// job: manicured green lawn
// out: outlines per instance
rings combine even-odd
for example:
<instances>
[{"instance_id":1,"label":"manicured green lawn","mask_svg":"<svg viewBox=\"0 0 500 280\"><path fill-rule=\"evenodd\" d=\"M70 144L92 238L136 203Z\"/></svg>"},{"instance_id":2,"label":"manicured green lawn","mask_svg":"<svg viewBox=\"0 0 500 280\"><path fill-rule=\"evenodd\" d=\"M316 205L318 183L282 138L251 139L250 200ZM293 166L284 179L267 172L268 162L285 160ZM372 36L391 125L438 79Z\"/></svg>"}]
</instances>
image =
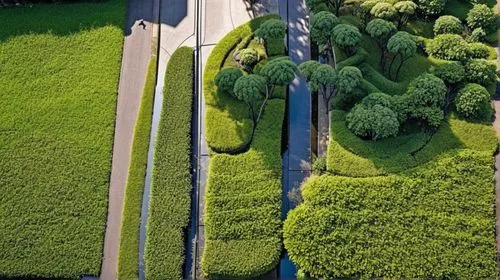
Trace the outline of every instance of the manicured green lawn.
<instances>
[{"instance_id":1,"label":"manicured green lawn","mask_svg":"<svg viewBox=\"0 0 500 280\"><path fill-rule=\"evenodd\" d=\"M100 271L107 207L107 200L115 116L116 98L123 38L124 1L111 0L104 3L56 5L36 5L30 8L18 8L0 9L0 16L4 28L0 28L0 107L0 185L3 193L0 199L0 278L22 276L66 278L75 278L83 274L97 275Z\"/></svg>"}]
</instances>

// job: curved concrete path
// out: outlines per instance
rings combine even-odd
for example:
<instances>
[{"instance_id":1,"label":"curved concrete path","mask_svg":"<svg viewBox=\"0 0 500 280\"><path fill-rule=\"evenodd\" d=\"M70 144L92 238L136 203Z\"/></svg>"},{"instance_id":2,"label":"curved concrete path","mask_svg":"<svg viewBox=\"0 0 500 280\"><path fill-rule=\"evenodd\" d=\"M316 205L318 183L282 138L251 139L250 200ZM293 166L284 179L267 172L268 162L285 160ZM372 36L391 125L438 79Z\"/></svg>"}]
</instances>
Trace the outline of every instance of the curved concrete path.
<instances>
[{"instance_id":1,"label":"curved concrete path","mask_svg":"<svg viewBox=\"0 0 500 280\"><path fill-rule=\"evenodd\" d=\"M108 212L104 245L104 252L100 280L117 280L117 263L120 235L121 220L124 194L127 179L134 128L140 103L142 91L145 81L148 64L151 54L152 26L151 21L153 14L153 0L129 0L128 9L127 26L126 26L121 70L118 93L112 163L111 176L109 190ZM141 19L146 21L146 29L138 25Z\"/></svg>"}]
</instances>

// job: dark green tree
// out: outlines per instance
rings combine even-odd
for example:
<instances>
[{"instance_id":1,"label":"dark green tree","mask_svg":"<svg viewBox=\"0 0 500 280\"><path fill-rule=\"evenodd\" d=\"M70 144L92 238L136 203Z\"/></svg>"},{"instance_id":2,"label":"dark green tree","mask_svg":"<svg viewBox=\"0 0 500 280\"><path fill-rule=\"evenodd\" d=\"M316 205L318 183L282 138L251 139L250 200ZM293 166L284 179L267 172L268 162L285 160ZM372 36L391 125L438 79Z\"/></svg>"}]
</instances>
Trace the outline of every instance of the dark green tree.
<instances>
[{"instance_id":1,"label":"dark green tree","mask_svg":"<svg viewBox=\"0 0 500 280\"><path fill-rule=\"evenodd\" d=\"M309 84L312 92L316 92L320 93L324 101L326 112L328 113L330 109L329 105L332 97L335 95L334 89L331 87L337 82L337 75L334 69L330 65L326 64L320 64L311 75Z\"/></svg>"},{"instance_id":2,"label":"dark green tree","mask_svg":"<svg viewBox=\"0 0 500 280\"><path fill-rule=\"evenodd\" d=\"M358 46L362 36L357 27L347 24L338 24L333 30L333 37L335 44L341 48L345 51L348 56L352 55L356 50Z\"/></svg>"},{"instance_id":3,"label":"dark green tree","mask_svg":"<svg viewBox=\"0 0 500 280\"><path fill-rule=\"evenodd\" d=\"M339 92L343 94L350 93L357 87L359 86L363 77L362 72L357 67L351 66L346 66L339 70L338 72L336 85Z\"/></svg>"},{"instance_id":4,"label":"dark green tree","mask_svg":"<svg viewBox=\"0 0 500 280\"><path fill-rule=\"evenodd\" d=\"M248 107L250 116L253 122L253 130L255 131L257 123L259 119L256 114L255 109L256 104L257 105L258 101L262 99L262 93L265 91L266 81L264 77L254 74L250 74L242 76L235 82L234 89L234 93L237 98L245 103ZM253 131L251 136L253 137Z\"/></svg>"},{"instance_id":5,"label":"dark green tree","mask_svg":"<svg viewBox=\"0 0 500 280\"><path fill-rule=\"evenodd\" d=\"M256 30L255 35L256 37L264 39L266 41L274 39L282 39L285 35L286 31L286 27L285 23L281 20L277 19L269 19L260 25L259 29Z\"/></svg>"},{"instance_id":6,"label":"dark green tree","mask_svg":"<svg viewBox=\"0 0 500 280\"><path fill-rule=\"evenodd\" d=\"M370 36L376 40L378 46L381 51L380 59L380 63L381 69L385 69L385 63L388 52L387 47L387 42L390 37L396 32L396 26L391 22L381 19L373 19L368 23L366 27L366 31Z\"/></svg>"},{"instance_id":7,"label":"dark green tree","mask_svg":"<svg viewBox=\"0 0 500 280\"><path fill-rule=\"evenodd\" d=\"M333 29L340 21L333 13L323 11L316 14L312 15L311 19L310 34L312 41L313 41L320 46L326 46L324 48L329 56L332 56L333 48L332 44L331 39L333 35Z\"/></svg>"},{"instance_id":8,"label":"dark green tree","mask_svg":"<svg viewBox=\"0 0 500 280\"><path fill-rule=\"evenodd\" d=\"M310 60L302 63L298 66L300 73L302 73L306 80L307 81L309 82L315 70L321 65L318 61L314 60Z\"/></svg>"},{"instance_id":9,"label":"dark green tree","mask_svg":"<svg viewBox=\"0 0 500 280\"><path fill-rule=\"evenodd\" d=\"M388 40L387 47L388 51L393 54L393 58L389 67L389 76L391 72L392 65L396 57L399 57L400 64L397 68L394 80L397 80L399 75L400 70L405 61L412 57L416 55L417 45L416 41L414 37L408 33L403 31L399 31Z\"/></svg>"},{"instance_id":10,"label":"dark green tree","mask_svg":"<svg viewBox=\"0 0 500 280\"><path fill-rule=\"evenodd\" d=\"M216 85L221 92L228 93L234 96L234 86L236 81L244 74L241 69L233 67L228 67L230 68L224 68L220 71L217 74L214 81Z\"/></svg>"}]
</instances>

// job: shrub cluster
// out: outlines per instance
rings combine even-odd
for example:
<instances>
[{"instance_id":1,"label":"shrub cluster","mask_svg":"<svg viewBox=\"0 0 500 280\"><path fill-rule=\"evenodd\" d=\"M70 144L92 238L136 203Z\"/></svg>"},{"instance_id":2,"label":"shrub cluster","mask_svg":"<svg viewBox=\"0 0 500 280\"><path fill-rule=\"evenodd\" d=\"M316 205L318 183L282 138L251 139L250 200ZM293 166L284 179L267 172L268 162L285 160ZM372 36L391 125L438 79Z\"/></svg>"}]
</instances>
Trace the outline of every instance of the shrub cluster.
<instances>
[{"instance_id":1,"label":"shrub cluster","mask_svg":"<svg viewBox=\"0 0 500 280\"><path fill-rule=\"evenodd\" d=\"M471 53L470 48L468 44L460 35L454 34L442 34L437 36L426 45L426 50L428 54L436 57L442 59L463 61L470 57Z\"/></svg>"},{"instance_id":2,"label":"shrub cluster","mask_svg":"<svg viewBox=\"0 0 500 280\"><path fill-rule=\"evenodd\" d=\"M478 277L484 279L495 278L495 252L493 204L494 197L492 163L491 154L468 151L458 151L440 158L434 162L400 176L393 176L359 179L331 176L312 177L303 189L304 203L290 212L284 226L284 243L290 257L300 268L315 278L353 278L370 279L374 278L421 279L450 278L469 279Z\"/></svg>"},{"instance_id":3,"label":"shrub cluster","mask_svg":"<svg viewBox=\"0 0 500 280\"><path fill-rule=\"evenodd\" d=\"M492 109L490 102L490 94L485 88L480 85L476 84L467 84L464 88L459 91L455 101L456 108L459 115L471 119L480 119L487 120L491 118Z\"/></svg>"},{"instance_id":4,"label":"shrub cluster","mask_svg":"<svg viewBox=\"0 0 500 280\"><path fill-rule=\"evenodd\" d=\"M188 224L191 204L191 130L193 95L193 76L194 72L193 63L193 50L188 47L181 47L175 51L168 63L165 80L163 105L155 147L154 166L151 190L145 254L146 268L146 278L151 279L181 279L184 260L184 231Z\"/></svg>"},{"instance_id":5,"label":"shrub cluster","mask_svg":"<svg viewBox=\"0 0 500 280\"><path fill-rule=\"evenodd\" d=\"M150 136L154 97L156 81L156 74L157 58L155 55L149 62L147 75L142 95L140 107L134 131L134 137L131 155L131 160L129 168L123 208L118 262L118 279L124 280L137 279L138 275L138 269L139 233L141 210L141 205L143 194L147 161Z\"/></svg>"},{"instance_id":6,"label":"shrub cluster","mask_svg":"<svg viewBox=\"0 0 500 280\"><path fill-rule=\"evenodd\" d=\"M466 63L465 66L466 79L471 83L475 83L480 84L484 86L488 86L496 82L496 66L483 59L473 59Z\"/></svg>"},{"instance_id":7,"label":"shrub cluster","mask_svg":"<svg viewBox=\"0 0 500 280\"><path fill-rule=\"evenodd\" d=\"M281 226L281 167L281 131L285 108L283 100L270 100L263 117L258 125L249 151L236 155L218 154L211 156L208 175L205 217L205 246L202 262L202 269L205 276L209 278L238 279L257 277L273 269L279 261L281 250L281 240L280 236Z\"/></svg>"},{"instance_id":8,"label":"shrub cluster","mask_svg":"<svg viewBox=\"0 0 500 280\"><path fill-rule=\"evenodd\" d=\"M208 59L203 78L203 93L205 98L206 110L206 116L205 120L206 128L206 137L209 147L216 152L229 152L233 153L244 150L249 144L253 128L252 121L248 113L248 107L245 103L238 100L229 94L219 91L214 81L215 77L224 63L228 56L244 38L252 38L252 33L259 28L262 23L270 19L275 19L279 17L272 15L254 19L247 23L239 26L230 32L223 38L219 42L212 51ZM273 44L283 43L283 41L273 40Z\"/></svg>"}]
</instances>

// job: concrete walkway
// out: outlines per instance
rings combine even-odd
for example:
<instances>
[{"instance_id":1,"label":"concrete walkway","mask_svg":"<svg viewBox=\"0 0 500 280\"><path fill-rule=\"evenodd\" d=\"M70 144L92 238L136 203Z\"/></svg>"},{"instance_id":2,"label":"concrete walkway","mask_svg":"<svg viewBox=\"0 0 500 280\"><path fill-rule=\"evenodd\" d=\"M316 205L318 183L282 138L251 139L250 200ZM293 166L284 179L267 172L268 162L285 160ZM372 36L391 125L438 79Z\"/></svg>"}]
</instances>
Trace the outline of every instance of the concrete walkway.
<instances>
[{"instance_id":1,"label":"concrete walkway","mask_svg":"<svg viewBox=\"0 0 500 280\"><path fill-rule=\"evenodd\" d=\"M164 80L168 62L173 52L178 48L182 46L187 46L194 47L195 43L195 0L155 0L159 2L159 42L158 71L155 94L151 133L146 172L145 185L143 196L141 212L141 222L139 232L139 279L145 279L145 263L144 254L146 245L147 233L147 225L149 210L150 193L153 170L155 145L161 113L163 101L163 94Z\"/></svg>"},{"instance_id":2,"label":"concrete walkway","mask_svg":"<svg viewBox=\"0 0 500 280\"><path fill-rule=\"evenodd\" d=\"M140 103L142 91L145 81L148 64L151 54L152 25L150 20L153 15L153 1L129 0L127 25L126 27L121 70L118 93L111 175L109 193L108 213L104 245L104 254L100 278L102 280L117 280L117 263L124 192L127 179L134 128ZM146 29L138 25L141 19L146 21Z\"/></svg>"},{"instance_id":3,"label":"concrete walkway","mask_svg":"<svg viewBox=\"0 0 500 280\"><path fill-rule=\"evenodd\" d=\"M290 86L288 100L288 148L285 152L283 160L283 195L282 218L285 219L289 210L293 208L295 204L288 198L288 193L294 189L299 188L303 181L310 175L311 165L311 96L305 79L301 77L297 77ZM289 56L297 65L305 61L310 59L310 49L308 25L308 12L304 0L280 0L279 5L279 9L282 19L288 22L288 32L287 41ZM295 279L296 268L285 253L280 262L280 266L279 273L280 279Z\"/></svg>"}]
</instances>

